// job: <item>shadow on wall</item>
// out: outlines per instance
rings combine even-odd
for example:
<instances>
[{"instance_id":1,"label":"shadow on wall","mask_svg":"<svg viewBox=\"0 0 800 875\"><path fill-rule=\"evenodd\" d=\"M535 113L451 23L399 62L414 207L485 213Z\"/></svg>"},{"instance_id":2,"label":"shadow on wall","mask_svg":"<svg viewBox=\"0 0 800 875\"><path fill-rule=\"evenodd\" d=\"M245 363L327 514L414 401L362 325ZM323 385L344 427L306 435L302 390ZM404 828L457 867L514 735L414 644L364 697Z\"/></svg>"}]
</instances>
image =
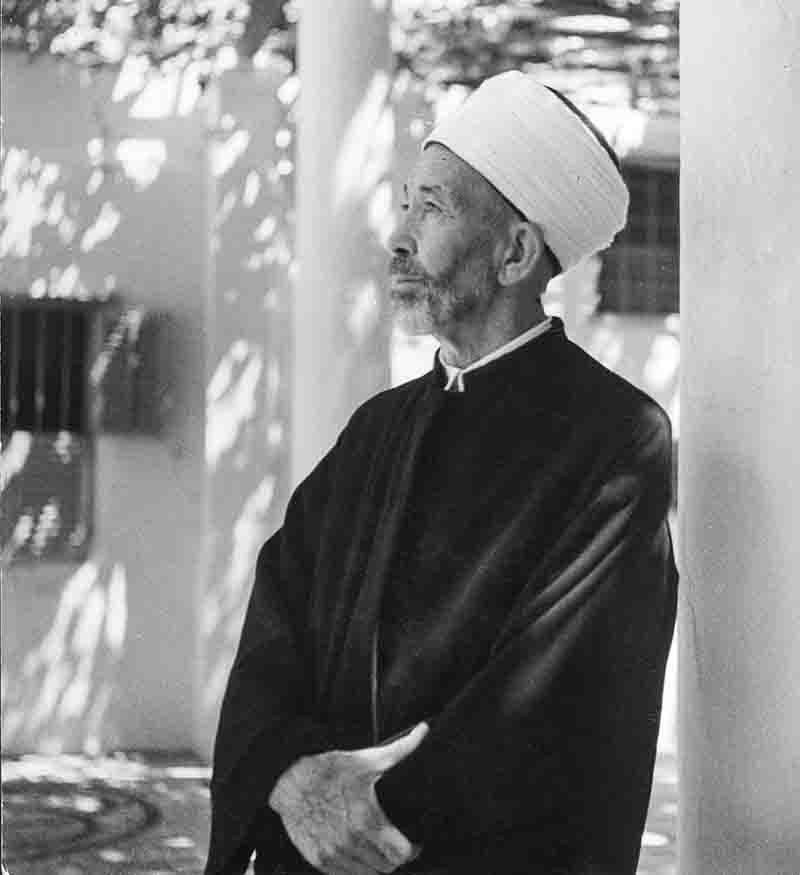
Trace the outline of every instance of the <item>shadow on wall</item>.
<instances>
[{"instance_id":1,"label":"shadow on wall","mask_svg":"<svg viewBox=\"0 0 800 875\"><path fill-rule=\"evenodd\" d=\"M3 598L3 749L106 751L120 745L208 750L222 690L238 636L258 548L280 522L287 491L290 279L293 267L293 108L298 82L285 68L228 72L203 98L191 69L165 76L126 64L119 70L82 71L46 58L31 64L25 55L9 57L3 82L21 103L45 102L51 119L45 128L25 113L13 113L2 163L6 198L0 210L2 287L36 297L84 298L122 290L123 303L164 309L177 327L167 356L175 378L175 397L166 428L158 436L95 434L94 523L88 561L78 565L53 562L16 563L6 571Z\"/></svg>"},{"instance_id":2,"label":"shadow on wall","mask_svg":"<svg viewBox=\"0 0 800 875\"><path fill-rule=\"evenodd\" d=\"M105 564L92 560L79 565L64 581L54 615L38 614L37 591L23 569L16 569L13 581L5 584L28 589L30 614L23 625L20 617L3 617L4 658L3 662L2 729L3 746L7 749L29 748L55 753L74 746L74 738L81 737L84 751L94 754L114 744L115 730L108 722L108 711L117 692L118 671L128 631L127 574L122 564ZM19 638L25 632L38 642L32 647ZM19 646L25 653L14 653Z\"/></svg>"},{"instance_id":3,"label":"shadow on wall","mask_svg":"<svg viewBox=\"0 0 800 875\"><path fill-rule=\"evenodd\" d=\"M219 706L236 647L253 578L253 569L261 543L279 527L288 492L291 279L294 273L294 111L300 83L285 69L260 71L230 71L216 83L209 121L210 249L204 406L203 411L205 512L201 566L194 594L198 628L193 669L195 680L193 747L204 756L210 755Z\"/></svg>"}]
</instances>

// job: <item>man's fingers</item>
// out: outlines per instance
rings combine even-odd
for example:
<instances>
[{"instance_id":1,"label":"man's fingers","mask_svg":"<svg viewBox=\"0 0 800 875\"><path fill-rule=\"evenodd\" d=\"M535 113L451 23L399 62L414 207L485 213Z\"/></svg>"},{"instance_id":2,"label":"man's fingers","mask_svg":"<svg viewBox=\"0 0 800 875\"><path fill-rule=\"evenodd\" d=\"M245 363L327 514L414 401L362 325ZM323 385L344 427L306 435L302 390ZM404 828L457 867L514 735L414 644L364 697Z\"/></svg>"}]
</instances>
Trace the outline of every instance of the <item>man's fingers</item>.
<instances>
[{"instance_id":1,"label":"man's fingers","mask_svg":"<svg viewBox=\"0 0 800 875\"><path fill-rule=\"evenodd\" d=\"M348 859L352 858L362 865L366 866L372 871L386 875L394 871L402 863L398 862L394 862L390 859L376 847L363 842L344 852Z\"/></svg>"},{"instance_id":2,"label":"man's fingers","mask_svg":"<svg viewBox=\"0 0 800 875\"><path fill-rule=\"evenodd\" d=\"M379 870L367 864L360 856L358 851L351 852L340 852L336 862L347 875L379 875L377 874L387 870Z\"/></svg>"},{"instance_id":3,"label":"man's fingers","mask_svg":"<svg viewBox=\"0 0 800 875\"><path fill-rule=\"evenodd\" d=\"M374 783L370 789L370 801L378 815L378 820L372 834L373 842L380 852L396 866L404 865L419 856L421 849L416 846L396 827L391 822L381 807L375 791ZM427 724L424 729L427 731Z\"/></svg>"},{"instance_id":4,"label":"man's fingers","mask_svg":"<svg viewBox=\"0 0 800 875\"><path fill-rule=\"evenodd\" d=\"M354 849L347 849L343 848L335 849L328 850L319 849L313 852L300 850L302 856L316 869L328 875L381 875L386 870L379 870L365 862L362 856Z\"/></svg>"},{"instance_id":5,"label":"man's fingers","mask_svg":"<svg viewBox=\"0 0 800 875\"><path fill-rule=\"evenodd\" d=\"M392 847L384 846L379 837L364 835L356 840L353 845L347 852L378 872L383 873L389 873L407 861Z\"/></svg>"},{"instance_id":6,"label":"man's fingers","mask_svg":"<svg viewBox=\"0 0 800 875\"><path fill-rule=\"evenodd\" d=\"M387 744L377 746L368 750L375 767L378 771L385 771L404 759L416 749L428 733L429 727L427 723L423 722L418 724L408 733Z\"/></svg>"},{"instance_id":7,"label":"man's fingers","mask_svg":"<svg viewBox=\"0 0 800 875\"><path fill-rule=\"evenodd\" d=\"M419 850L395 827L388 821L376 834L376 843L382 854L398 866L403 865L411 861L419 854Z\"/></svg>"}]
</instances>

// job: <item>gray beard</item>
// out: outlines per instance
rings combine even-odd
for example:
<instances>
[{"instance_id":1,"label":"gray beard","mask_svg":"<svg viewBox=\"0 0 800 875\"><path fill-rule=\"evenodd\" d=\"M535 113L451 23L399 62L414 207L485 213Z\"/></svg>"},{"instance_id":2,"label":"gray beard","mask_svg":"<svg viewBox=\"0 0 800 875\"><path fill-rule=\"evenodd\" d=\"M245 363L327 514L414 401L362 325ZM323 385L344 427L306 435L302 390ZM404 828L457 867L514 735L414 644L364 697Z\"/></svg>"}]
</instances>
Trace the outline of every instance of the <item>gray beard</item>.
<instances>
[{"instance_id":1,"label":"gray beard","mask_svg":"<svg viewBox=\"0 0 800 875\"><path fill-rule=\"evenodd\" d=\"M431 318L436 325L461 321L477 310L481 302L494 295L494 285L491 281L491 266L485 265L473 282L460 291L455 287L455 270L443 277L426 279L424 295Z\"/></svg>"}]
</instances>

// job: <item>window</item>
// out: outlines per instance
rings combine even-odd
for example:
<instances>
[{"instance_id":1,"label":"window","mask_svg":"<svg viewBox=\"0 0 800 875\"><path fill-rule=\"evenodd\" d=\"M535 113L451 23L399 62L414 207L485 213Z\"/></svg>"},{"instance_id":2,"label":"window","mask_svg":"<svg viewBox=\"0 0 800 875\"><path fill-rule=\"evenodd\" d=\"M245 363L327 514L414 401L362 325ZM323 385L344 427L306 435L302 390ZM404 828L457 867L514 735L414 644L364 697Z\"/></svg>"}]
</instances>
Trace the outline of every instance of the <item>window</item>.
<instances>
[{"instance_id":1,"label":"window","mask_svg":"<svg viewBox=\"0 0 800 875\"><path fill-rule=\"evenodd\" d=\"M85 557L90 532L92 485L92 441L89 432L87 365L96 305L80 302L12 296L3 296L0 311L0 423L2 427L2 514L0 518L0 557L4 561L43 558L75 560Z\"/></svg>"},{"instance_id":2,"label":"window","mask_svg":"<svg viewBox=\"0 0 800 875\"><path fill-rule=\"evenodd\" d=\"M679 309L679 176L677 168L628 166L622 170L630 191L629 217L627 226L609 249L602 254L603 263L598 286L601 297L600 310L607 312L664 314L677 313Z\"/></svg>"},{"instance_id":3,"label":"window","mask_svg":"<svg viewBox=\"0 0 800 875\"><path fill-rule=\"evenodd\" d=\"M39 433L65 430L82 433L86 432L86 354L88 339L88 313L86 309L67 305L54 306L43 302L34 307L32 300L25 306L4 302L0 322L0 371L2 375L2 432L21 430Z\"/></svg>"},{"instance_id":4,"label":"window","mask_svg":"<svg viewBox=\"0 0 800 875\"><path fill-rule=\"evenodd\" d=\"M173 406L169 352L174 345L174 327L168 314L121 307L111 302L35 298L25 295L0 295L0 387L0 431L2 439L0 482L2 509L0 516L0 562L23 559L52 559L81 560L86 556L91 528L94 436L99 430L106 434L159 435Z\"/></svg>"}]
</instances>

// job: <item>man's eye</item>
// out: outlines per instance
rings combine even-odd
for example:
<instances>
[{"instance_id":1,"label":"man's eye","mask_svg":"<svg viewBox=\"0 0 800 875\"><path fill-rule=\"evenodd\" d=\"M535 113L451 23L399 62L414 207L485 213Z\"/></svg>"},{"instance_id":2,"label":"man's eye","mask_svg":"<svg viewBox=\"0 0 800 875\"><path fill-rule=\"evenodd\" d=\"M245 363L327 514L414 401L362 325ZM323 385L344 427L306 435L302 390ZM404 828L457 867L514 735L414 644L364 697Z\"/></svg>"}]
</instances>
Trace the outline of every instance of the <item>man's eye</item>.
<instances>
[{"instance_id":1,"label":"man's eye","mask_svg":"<svg viewBox=\"0 0 800 875\"><path fill-rule=\"evenodd\" d=\"M427 212L432 211L441 212L442 210L441 206L437 203L433 201L428 200L422 202L421 207L423 212ZM407 212L412 208L409 202L404 202L399 205L400 212Z\"/></svg>"}]
</instances>

